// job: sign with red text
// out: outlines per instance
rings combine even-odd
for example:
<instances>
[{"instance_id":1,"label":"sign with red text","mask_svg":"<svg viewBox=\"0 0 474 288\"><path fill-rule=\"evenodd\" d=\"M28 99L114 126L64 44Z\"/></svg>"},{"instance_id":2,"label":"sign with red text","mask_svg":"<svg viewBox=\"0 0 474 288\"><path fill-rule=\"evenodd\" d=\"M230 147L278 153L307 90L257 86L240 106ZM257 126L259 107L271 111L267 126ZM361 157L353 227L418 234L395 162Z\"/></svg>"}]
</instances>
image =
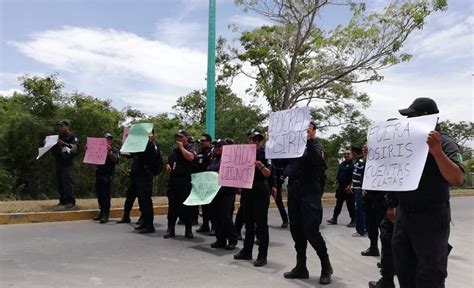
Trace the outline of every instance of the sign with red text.
<instances>
[{"instance_id":1,"label":"sign with red text","mask_svg":"<svg viewBox=\"0 0 474 288\"><path fill-rule=\"evenodd\" d=\"M434 130L439 115L431 115L390 121L374 124L369 127L367 137L368 154L366 163L362 188L366 190L395 191L412 191L417 189L419 184L426 161L429 148L426 141L430 131Z\"/></svg>"},{"instance_id":2,"label":"sign with red text","mask_svg":"<svg viewBox=\"0 0 474 288\"><path fill-rule=\"evenodd\" d=\"M267 159L297 158L302 156L305 150L307 141L307 129L311 118L308 107L302 107L293 109L280 111L271 113L269 123L269 138L266 144L265 151Z\"/></svg>"},{"instance_id":3,"label":"sign with red text","mask_svg":"<svg viewBox=\"0 0 474 288\"><path fill-rule=\"evenodd\" d=\"M218 183L219 186L251 189L255 173L256 151L256 144L246 144L244 145L227 145L223 146Z\"/></svg>"},{"instance_id":4,"label":"sign with red text","mask_svg":"<svg viewBox=\"0 0 474 288\"><path fill-rule=\"evenodd\" d=\"M105 164L107 156L107 139L105 138L95 138L87 137L87 147L83 163L90 164L101 165Z\"/></svg>"}]
</instances>

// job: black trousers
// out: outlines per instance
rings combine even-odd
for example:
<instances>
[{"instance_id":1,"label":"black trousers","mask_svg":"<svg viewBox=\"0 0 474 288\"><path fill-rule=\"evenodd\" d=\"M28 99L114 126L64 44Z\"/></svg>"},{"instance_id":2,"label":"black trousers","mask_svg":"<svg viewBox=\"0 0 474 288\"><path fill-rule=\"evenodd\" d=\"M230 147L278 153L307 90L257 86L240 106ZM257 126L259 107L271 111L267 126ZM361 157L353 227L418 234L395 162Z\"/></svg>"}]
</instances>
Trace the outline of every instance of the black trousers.
<instances>
[{"instance_id":1,"label":"black trousers","mask_svg":"<svg viewBox=\"0 0 474 288\"><path fill-rule=\"evenodd\" d=\"M270 200L270 190L266 182L255 182L253 189L242 189L241 204L246 231L243 249L244 253L252 254L253 247L256 235L259 240L258 258L266 258L268 253L269 236L268 221L268 211Z\"/></svg>"},{"instance_id":2,"label":"black trousers","mask_svg":"<svg viewBox=\"0 0 474 288\"><path fill-rule=\"evenodd\" d=\"M224 244L228 244L233 244L237 243L237 236L235 228L232 219L234 207L235 199L235 194L231 188L222 187L214 199L211 206L215 208L215 226L216 238L217 242Z\"/></svg>"},{"instance_id":3,"label":"black trousers","mask_svg":"<svg viewBox=\"0 0 474 288\"><path fill-rule=\"evenodd\" d=\"M381 192L369 192L364 198L364 206L366 217L366 225L371 248L378 248L379 226L386 214L387 209L385 203L384 192L380 191Z\"/></svg>"},{"instance_id":4,"label":"black trousers","mask_svg":"<svg viewBox=\"0 0 474 288\"><path fill-rule=\"evenodd\" d=\"M322 219L321 195L320 190L319 183L314 183L303 185L293 183L289 183L288 202L288 206L290 225L290 231L295 244L295 249L297 253L298 262L306 260L306 250L308 241L316 251L320 259L327 257L327 248L324 240L319 230Z\"/></svg>"},{"instance_id":5,"label":"black trousers","mask_svg":"<svg viewBox=\"0 0 474 288\"><path fill-rule=\"evenodd\" d=\"M349 213L352 222L353 221L355 220L355 205L354 194L345 192L344 189L338 189L336 192L336 205L334 209L333 216L334 219L337 219L340 214L341 213L343 204L346 202L347 209Z\"/></svg>"},{"instance_id":6,"label":"black trousers","mask_svg":"<svg viewBox=\"0 0 474 288\"><path fill-rule=\"evenodd\" d=\"M144 226L153 226L154 217L154 213L152 200L153 186L153 176L154 175L150 174L145 176L136 177L135 186L138 193L138 200L140 208L142 220Z\"/></svg>"},{"instance_id":7,"label":"black trousers","mask_svg":"<svg viewBox=\"0 0 474 288\"><path fill-rule=\"evenodd\" d=\"M186 200L190 193L192 188L191 181L191 177L170 177L167 194L168 200L168 213L167 218L169 227L175 227L178 216L185 224L189 228L192 224L193 218L195 214L195 206L187 206L182 203Z\"/></svg>"},{"instance_id":8,"label":"black trousers","mask_svg":"<svg viewBox=\"0 0 474 288\"><path fill-rule=\"evenodd\" d=\"M235 221L235 226L234 224L237 234L241 234L241 231L244 225L244 220L242 210L242 198L240 198L240 205L238 210L236 214Z\"/></svg>"},{"instance_id":9,"label":"black trousers","mask_svg":"<svg viewBox=\"0 0 474 288\"><path fill-rule=\"evenodd\" d=\"M392 243L394 224L385 216L380 224L380 228L381 252L381 274L383 278L389 279L393 279L395 272L393 255L392 250Z\"/></svg>"},{"instance_id":10,"label":"black trousers","mask_svg":"<svg viewBox=\"0 0 474 288\"><path fill-rule=\"evenodd\" d=\"M394 229L392 242L395 270L401 288L438 288L445 287L445 279L447 276L447 263L449 251L449 246L448 242L450 231L450 209L448 204L444 207L431 208L424 207L422 211L412 211L400 206L397 210L397 218Z\"/></svg>"},{"instance_id":11,"label":"black trousers","mask_svg":"<svg viewBox=\"0 0 474 288\"><path fill-rule=\"evenodd\" d=\"M74 184L73 180L74 174L74 170L73 165L61 165L60 163L56 163L56 175L58 191L60 199L59 200L61 204L75 204L74 189Z\"/></svg>"},{"instance_id":12,"label":"black trousers","mask_svg":"<svg viewBox=\"0 0 474 288\"><path fill-rule=\"evenodd\" d=\"M283 203L282 198L282 187L283 183L282 181L278 181L277 184L277 191L275 199L274 197L275 202L280 214L283 223L288 223L288 216Z\"/></svg>"},{"instance_id":13,"label":"black trousers","mask_svg":"<svg viewBox=\"0 0 474 288\"><path fill-rule=\"evenodd\" d=\"M100 215L108 215L110 210L111 202L111 192L112 176L108 175L96 175L95 189L97 196L99 206L100 210Z\"/></svg>"},{"instance_id":14,"label":"black trousers","mask_svg":"<svg viewBox=\"0 0 474 288\"><path fill-rule=\"evenodd\" d=\"M130 213L133 207L135 200L138 196L138 191L136 188L137 184L136 183L136 178L132 174L130 178L130 183L126 192L126 197L124 205L124 209L123 218L127 218L130 217ZM140 210L141 212L141 208L140 206Z\"/></svg>"}]
</instances>

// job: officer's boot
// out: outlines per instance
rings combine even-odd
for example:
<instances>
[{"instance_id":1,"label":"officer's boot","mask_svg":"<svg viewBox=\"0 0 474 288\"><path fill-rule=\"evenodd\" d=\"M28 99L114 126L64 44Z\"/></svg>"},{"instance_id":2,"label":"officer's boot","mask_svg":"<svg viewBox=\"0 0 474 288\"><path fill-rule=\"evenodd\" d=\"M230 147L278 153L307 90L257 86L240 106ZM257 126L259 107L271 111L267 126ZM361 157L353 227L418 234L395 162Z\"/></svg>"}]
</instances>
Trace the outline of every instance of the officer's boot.
<instances>
[{"instance_id":1,"label":"officer's boot","mask_svg":"<svg viewBox=\"0 0 474 288\"><path fill-rule=\"evenodd\" d=\"M130 214L130 212L128 212L124 211L124 213L122 217L119 221L116 222L120 224L123 223L131 223Z\"/></svg>"},{"instance_id":2,"label":"officer's boot","mask_svg":"<svg viewBox=\"0 0 474 288\"><path fill-rule=\"evenodd\" d=\"M165 235L162 237L166 239L175 237L175 229L174 225L168 225L168 228Z\"/></svg>"},{"instance_id":3,"label":"officer's boot","mask_svg":"<svg viewBox=\"0 0 474 288\"><path fill-rule=\"evenodd\" d=\"M369 284L369 288L395 288L395 285L393 279L388 279L383 277L377 281L370 281Z\"/></svg>"},{"instance_id":4,"label":"officer's boot","mask_svg":"<svg viewBox=\"0 0 474 288\"><path fill-rule=\"evenodd\" d=\"M100 222L102 224L104 224L108 222L109 214L107 213L103 213L101 217Z\"/></svg>"},{"instance_id":5,"label":"officer's boot","mask_svg":"<svg viewBox=\"0 0 474 288\"><path fill-rule=\"evenodd\" d=\"M97 216L93 218L93 221L99 221L102 217L102 212L101 210Z\"/></svg>"},{"instance_id":6,"label":"officer's boot","mask_svg":"<svg viewBox=\"0 0 474 288\"><path fill-rule=\"evenodd\" d=\"M330 225L337 225L337 217L334 217L334 215L331 219L327 220L327 223Z\"/></svg>"},{"instance_id":7,"label":"officer's boot","mask_svg":"<svg viewBox=\"0 0 474 288\"><path fill-rule=\"evenodd\" d=\"M192 224L186 224L185 229L185 237L188 239L193 239L194 237L192 231Z\"/></svg>"},{"instance_id":8,"label":"officer's boot","mask_svg":"<svg viewBox=\"0 0 474 288\"><path fill-rule=\"evenodd\" d=\"M333 269L329 260L329 256L327 254L324 256L320 257L322 270L321 269L321 274L319 282L321 284L330 284L331 282L331 276L333 273Z\"/></svg>"},{"instance_id":9,"label":"officer's boot","mask_svg":"<svg viewBox=\"0 0 474 288\"><path fill-rule=\"evenodd\" d=\"M291 271L287 272L284 273L284 278L293 279L308 279L309 277L309 273L306 266L306 256L297 255L297 261L296 265Z\"/></svg>"}]
</instances>

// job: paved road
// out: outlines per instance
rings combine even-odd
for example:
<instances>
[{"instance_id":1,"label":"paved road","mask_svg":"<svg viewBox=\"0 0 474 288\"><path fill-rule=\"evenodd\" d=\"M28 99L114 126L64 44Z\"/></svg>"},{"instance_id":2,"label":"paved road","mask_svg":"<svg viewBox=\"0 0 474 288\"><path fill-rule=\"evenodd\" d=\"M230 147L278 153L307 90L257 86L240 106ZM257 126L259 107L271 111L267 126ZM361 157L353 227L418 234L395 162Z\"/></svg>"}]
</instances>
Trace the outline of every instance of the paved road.
<instances>
[{"instance_id":1,"label":"paved road","mask_svg":"<svg viewBox=\"0 0 474 288\"><path fill-rule=\"evenodd\" d=\"M296 280L287 280L282 277L283 272L288 271L295 264L295 255L289 231L279 228L280 222L277 210L270 210L270 242L268 265L257 269L249 261L234 261L231 255L236 252L210 249L209 245L215 238L198 234L193 241L180 236L172 240L162 239L165 229L166 218L162 216L155 218L156 234L150 235L140 235L133 232L132 226L113 224L100 225L89 221L12 225L0 226L0 287L154 287L273 287L319 287L318 280L320 266L316 255L312 250L308 250L310 279L304 281ZM367 287L368 280L375 280L379 277L376 265L378 258L360 256L360 252L368 247L368 238L352 238L353 229L344 226L349 220L344 210L340 221L341 225L333 226L322 225L322 232L327 242L331 259L335 272L332 284L324 287ZM449 274L446 287L474 287L473 279L474 247L473 214L474 197L461 197L452 200L453 223L450 241L454 248L449 259ZM325 207L325 221L331 214L333 207ZM184 230L181 225L177 231L177 235L183 235Z\"/></svg>"}]
</instances>

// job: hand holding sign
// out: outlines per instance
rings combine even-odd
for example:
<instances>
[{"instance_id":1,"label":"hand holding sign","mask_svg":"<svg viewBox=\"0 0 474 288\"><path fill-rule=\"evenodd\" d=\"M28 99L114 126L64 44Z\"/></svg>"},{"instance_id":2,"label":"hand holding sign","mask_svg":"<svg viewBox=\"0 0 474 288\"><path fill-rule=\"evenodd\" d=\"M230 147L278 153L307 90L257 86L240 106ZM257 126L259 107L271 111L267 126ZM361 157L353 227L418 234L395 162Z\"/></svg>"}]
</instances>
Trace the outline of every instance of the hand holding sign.
<instances>
[{"instance_id":1,"label":"hand holding sign","mask_svg":"<svg viewBox=\"0 0 474 288\"><path fill-rule=\"evenodd\" d=\"M190 194L183 204L188 206L205 205L210 204L216 195L220 188L218 184L218 173L214 172L204 172L192 174L192 189Z\"/></svg>"},{"instance_id":2,"label":"hand holding sign","mask_svg":"<svg viewBox=\"0 0 474 288\"><path fill-rule=\"evenodd\" d=\"M90 164L101 165L105 164L107 157L108 150L108 146L107 139L105 138L95 138L87 137L87 147L83 163Z\"/></svg>"},{"instance_id":3,"label":"hand holding sign","mask_svg":"<svg viewBox=\"0 0 474 288\"><path fill-rule=\"evenodd\" d=\"M57 144L58 140L58 135L48 135L50 136L46 136L44 142L44 146L40 148L38 148L38 155L36 159L38 159L51 149L51 148Z\"/></svg>"}]
</instances>

